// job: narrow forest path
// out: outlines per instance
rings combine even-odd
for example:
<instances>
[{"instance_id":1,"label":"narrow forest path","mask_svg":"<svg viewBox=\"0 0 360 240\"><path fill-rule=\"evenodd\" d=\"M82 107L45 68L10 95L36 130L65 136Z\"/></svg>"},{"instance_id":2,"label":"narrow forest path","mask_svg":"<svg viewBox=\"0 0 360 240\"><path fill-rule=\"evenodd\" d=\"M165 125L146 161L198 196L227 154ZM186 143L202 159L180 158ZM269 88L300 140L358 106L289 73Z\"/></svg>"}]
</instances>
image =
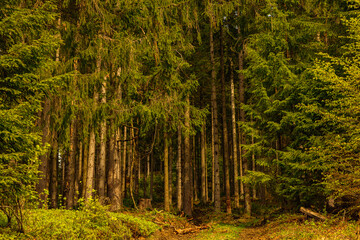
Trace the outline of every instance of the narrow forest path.
<instances>
[{"instance_id":1,"label":"narrow forest path","mask_svg":"<svg viewBox=\"0 0 360 240\"><path fill-rule=\"evenodd\" d=\"M161 230L158 231L149 238L155 240L175 240L179 239L204 240L225 240L240 239L240 236L252 235L256 232L251 228L246 228L253 219L244 219L223 213L216 213L208 209L196 209L194 212L194 217L188 220L185 224L180 218L179 221L173 221L169 224L163 226ZM158 220L163 221L163 218ZM250 237L245 239L251 239Z\"/></svg>"}]
</instances>

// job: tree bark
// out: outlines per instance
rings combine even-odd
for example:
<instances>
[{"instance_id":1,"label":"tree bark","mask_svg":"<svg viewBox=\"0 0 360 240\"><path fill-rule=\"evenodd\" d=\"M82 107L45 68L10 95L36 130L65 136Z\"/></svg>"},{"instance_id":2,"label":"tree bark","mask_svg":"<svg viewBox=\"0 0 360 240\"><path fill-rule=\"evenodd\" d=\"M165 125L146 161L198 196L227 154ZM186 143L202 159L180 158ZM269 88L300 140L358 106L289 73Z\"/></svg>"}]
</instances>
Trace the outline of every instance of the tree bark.
<instances>
[{"instance_id":1,"label":"tree bark","mask_svg":"<svg viewBox=\"0 0 360 240\"><path fill-rule=\"evenodd\" d=\"M169 174L168 180L169 178L169 202L171 208L172 206L173 189L172 182L172 174L173 158L173 152L172 141L170 137L168 142L169 148L169 172L168 176Z\"/></svg>"},{"instance_id":2,"label":"tree bark","mask_svg":"<svg viewBox=\"0 0 360 240\"><path fill-rule=\"evenodd\" d=\"M83 165L82 166L83 160L83 142L81 141L79 141L78 151L76 163L76 169L75 167L76 172L75 181L75 201L76 201L80 198L81 186L82 171Z\"/></svg>"},{"instance_id":3,"label":"tree bark","mask_svg":"<svg viewBox=\"0 0 360 240\"><path fill-rule=\"evenodd\" d=\"M124 126L124 132L123 137L124 141L123 146L123 154L122 161L121 174L122 182L121 180L122 188L121 190L122 194L121 199L124 199L126 195L126 170L127 148L127 140L126 142L127 134L127 128L128 127Z\"/></svg>"},{"instance_id":4,"label":"tree bark","mask_svg":"<svg viewBox=\"0 0 360 240\"><path fill-rule=\"evenodd\" d=\"M115 167L116 149L116 129L115 132L111 132L109 135L109 151L108 158L109 158L108 162L107 181L107 188L108 196L111 202L111 204L113 203L114 195L114 176L115 172L114 171ZM110 120L110 124L109 128L112 129L114 129L114 121L112 120Z\"/></svg>"},{"instance_id":5,"label":"tree bark","mask_svg":"<svg viewBox=\"0 0 360 240\"><path fill-rule=\"evenodd\" d=\"M208 201L207 191L206 176L207 169L206 158L206 144L205 137L206 125L205 123L202 127L201 134L201 188L202 192L201 196L202 198L202 202L205 203Z\"/></svg>"},{"instance_id":6,"label":"tree bark","mask_svg":"<svg viewBox=\"0 0 360 240\"><path fill-rule=\"evenodd\" d=\"M89 148L88 146L89 140L87 136L84 139L84 146L83 161L82 178L82 195L81 195L85 200L86 198L87 176L88 160L88 156L89 156L88 152Z\"/></svg>"},{"instance_id":7,"label":"tree bark","mask_svg":"<svg viewBox=\"0 0 360 240\"><path fill-rule=\"evenodd\" d=\"M211 184L212 182L211 190L212 188L211 202L214 202L215 196L215 179L214 162L215 156L214 134L214 119L213 115L214 115L213 107L211 105L211 144L212 162L212 171L211 174L212 172L211 180L212 178Z\"/></svg>"},{"instance_id":8,"label":"tree bark","mask_svg":"<svg viewBox=\"0 0 360 240\"><path fill-rule=\"evenodd\" d=\"M220 190L220 178L219 155L219 146L218 125L218 121L217 117L218 115L217 111L216 92L216 73L215 68L214 47L213 32L213 28L214 20L212 15L210 21L210 56L212 69L211 72L211 86L212 91L211 96L211 103L213 111L214 141L214 167L213 165L214 171L214 195L215 211L220 212L221 208Z\"/></svg>"},{"instance_id":9,"label":"tree bark","mask_svg":"<svg viewBox=\"0 0 360 240\"><path fill-rule=\"evenodd\" d=\"M72 209L74 205L74 196L75 180L75 176L76 146L76 120L72 118L70 126L70 144L69 155L67 159L66 168L65 186L66 208L68 209Z\"/></svg>"},{"instance_id":10,"label":"tree bark","mask_svg":"<svg viewBox=\"0 0 360 240\"><path fill-rule=\"evenodd\" d=\"M239 53L239 78L240 82L239 83L240 105L240 119L243 123L244 122L246 121L245 114L245 110L244 112L243 106L245 103L245 81L244 76L241 71L243 70L244 54L244 45L243 48ZM244 186L245 202L245 214L249 216L251 215L251 206L250 189L248 184L243 184ZM248 168L248 160L244 158L244 151L241 147L242 144L246 144L246 140L244 135L242 133L241 136L240 143L241 141L240 149L241 155L240 162L242 166L243 164L245 175ZM241 176L242 178L242 169L240 169Z\"/></svg>"},{"instance_id":11,"label":"tree bark","mask_svg":"<svg viewBox=\"0 0 360 240\"><path fill-rule=\"evenodd\" d=\"M185 149L184 154L184 194L183 196L184 212L187 216L191 217L192 215L192 202L193 194L192 190L191 171L192 171L191 164L190 140L190 104L189 97L188 95L186 100L187 104L185 111L185 130L184 145Z\"/></svg>"},{"instance_id":12,"label":"tree bark","mask_svg":"<svg viewBox=\"0 0 360 240\"><path fill-rule=\"evenodd\" d=\"M151 154L151 162L150 166L151 164L150 175L150 199L153 200L153 190L154 174L154 169L155 165L154 167L155 164L153 152Z\"/></svg>"},{"instance_id":13,"label":"tree bark","mask_svg":"<svg viewBox=\"0 0 360 240\"><path fill-rule=\"evenodd\" d=\"M104 197L106 196L105 188L106 178L106 126L106 119L102 119L100 126L100 145L99 166L98 172L99 176L99 193L100 201L102 202ZM106 76L101 86L101 104L103 108L106 103Z\"/></svg>"},{"instance_id":14,"label":"tree bark","mask_svg":"<svg viewBox=\"0 0 360 240\"><path fill-rule=\"evenodd\" d=\"M117 129L115 133L114 152L114 157L113 161L114 168L113 166L112 193L110 199L111 203L111 207L109 208L113 211L116 211L120 209L122 205L121 190L121 153L120 149L121 143L120 145L121 133L120 127L119 129Z\"/></svg>"},{"instance_id":15,"label":"tree bark","mask_svg":"<svg viewBox=\"0 0 360 240\"><path fill-rule=\"evenodd\" d=\"M97 89L94 86L93 105L93 114L92 123L90 127L89 148L88 157L87 178L86 188L85 201L89 201L92 197L94 188L95 166L95 152L96 148L95 135L95 112L97 107L97 103L99 96ZM96 64L96 70L95 74L98 75L100 74L102 60L99 52Z\"/></svg>"},{"instance_id":16,"label":"tree bark","mask_svg":"<svg viewBox=\"0 0 360 240\"><path fill-rule=\"evenodd\" d=\"M169 192L169 161L168 142L168 135L165 131L164 136L164 199L165 211L170 211Z\"/></svg>"},{"instance_id":17,"label":"tree bark","mask_svg":"<svg viewBox=\"0 0 360 240\"><path fill-rule=\"evenodd\" d=\"M177 207L180 212L182 208L182 166L181 161L182 155L181 157L182 136L181 127L179 124L178 131L178 150L177 163L176 168L177 166Z\"/></svg>"},{"instance_id":18,"label":"tree bark","mask_svg":"<svg viewBox=\"0 0 360 240\"><path fill-rule=\"evenodd\" d=\"M239 150L240 170L240 187L241 199L244 199L244 185L242 179L243 181L243 154L241 145L243 142L243 137L241 129L239 127ZM242 108L242 104L243 104L245 99L244 96L245 91L244 86L244 75L240 72L239 73L239 93L240 113L240 121L244 121L245 119L245 113ZM243 70L243 50L241 50L238 55L239 61L239 71Z\"/></svg>"},{"instance_id":19,"label":"tree bark","mask_svg":"<svg viewBox=\"0 0 360 240\"><path fill-rule=\"evenodd\" d=\"M225 173L224 171L225 179L226 203L227 209L227 213L231 215L231 208L230 187L230 181L229 160L229 156L228 135L227 119L226 114L226 104L225 83L225 79L224 46L224 34L222 24L220 26L221 36L220 40L221 54L220 62L221 68L221 72L222 94L222 109L223 131L223 156L225 168Z\"/></svg>"},{"instance_id":20,"label":"tree bark","mask_svg":"<svg viewBox=\"0 0 360 240\"><path fill-rule=\"evenodd\" d=\"M195 142L196 136L193 136L193 144L192 142L193 149L192 147L193 155L193 162L192 160L193 168L193 183L194 201L198 201L198 176L197 172L196 155L196 146Z\"/></svg>"},{"instance_id":21,"label":"tree bark","mask_svg":"<svg viewBox=\"0 0 360 240\"><path fill-rule=\"evenodd\" d=\"M232 122L233 148L233 154L234 174L234 194L235 208L239 208L240 207L239 200L240 200L239 195L239 183L238 174L239 176L238 169L238 158L237 151L238 153L237 144L237 133L236 129L237 129L236 125L236 121L235 100L235 96L234 92L235 92L234 84L233 67L233 63L231 59L230 71L231 91L231 106Z\"/></svg>"},{"instance_id":22,"label":"tree bark","mask_svg":"<svg viewBox=\"0 0 360 240\"><path fill-rule=\"evenodd\" d=\"M256 171L256 168L255 153L253 149L252 154L252 170L255 171ZM256 199L257 198L256 187L254 184L253 191L253 199ZM255 142L254 141L254 133L252 133L251 138L251 143L253 146ZM251 114L251 124L253 127L253 117Z\"/></svg>"},{"instance_id":23,"label":"tree bark","mask_svg":"<svg viewBox=\"0 0 360 240\"><path fill-rule=\"evenodd\" d=\"M51 153L51 170L50 168L51 173L50 190L49 188L50 194L50 207L53 208L57 208L57 194L58 180L57 182L58 175L57 177L58 171L58 144L55 130L53 133L53 137Z\"/></svg>"},{"instance_id":24,"label":"tree bark","mask_svg":"<svg viewBox=\"0 0 360 240\"><path fill-rule=\"evenodd\" d=\"M48 193L50 183L49 162L49 158L50 154L48 150L45 154L40 156L39 175L39 181L36 187L36 189L40 199L40 207L41 207L45 204L46 204L48 197ZM42 143L44 146L48 143L50 142L50 106L51 102L49 98L47 97L44 102L43 109L41 113L40 127L42 127Z\"/></svg>"}]
</instances>

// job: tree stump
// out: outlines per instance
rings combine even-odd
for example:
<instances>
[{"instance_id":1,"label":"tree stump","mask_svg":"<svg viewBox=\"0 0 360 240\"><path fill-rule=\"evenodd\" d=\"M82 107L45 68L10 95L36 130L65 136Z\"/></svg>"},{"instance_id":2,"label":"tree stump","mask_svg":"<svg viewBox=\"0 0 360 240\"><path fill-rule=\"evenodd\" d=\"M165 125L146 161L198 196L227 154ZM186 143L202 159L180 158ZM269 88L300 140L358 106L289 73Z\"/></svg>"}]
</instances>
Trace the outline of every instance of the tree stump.
<instances>
[{"instance_id":1,"label":"tree stump","mask_svg":"<svg viewBox=\"0 0 360 240\"><path fill-rule=\"evenodd\" d=\"M147 199L141 198L139 201L139 209L141 210L152 209L151 199Z\"/></svg>"}]
</instances>

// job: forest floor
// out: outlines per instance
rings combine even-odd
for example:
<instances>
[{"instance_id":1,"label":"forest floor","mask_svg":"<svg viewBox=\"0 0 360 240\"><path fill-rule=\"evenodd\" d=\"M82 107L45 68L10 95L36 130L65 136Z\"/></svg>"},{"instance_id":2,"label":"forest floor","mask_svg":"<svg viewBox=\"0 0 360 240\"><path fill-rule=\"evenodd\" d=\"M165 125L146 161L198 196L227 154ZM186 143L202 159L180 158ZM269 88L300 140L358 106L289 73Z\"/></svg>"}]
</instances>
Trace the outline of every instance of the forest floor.
<instances>
[{"instance_id":1,"label":"forest floor","mask_svg":"<svg viewBox=\"0 0 360 240\"><path fill-rule=\"evenodd\" d=\"M263 218L243 218L240 214L228 215L224 213L217 213L204 209L195 209L194 218L188 219L185 224L183 219L177 222L176 218L171 224L164 226L152 235L149 239L156 240L180 240L184 239L199 240L230 240L234 239L259 240L278 240L283 239L306 240L360 240L360 226L359 222L343 221L342 219L332 218L327 221L320 221L309 218L300 213L294 214L280 214L269 219ZM182 232L183 228L186 231Z\"/></svg>"},{"instance_id":2,"label":"forest floor","mask_svg":"<svg viewBox=\"0 0 360 240\"><path fill-rule=\"evenodd\" d=\"M117 213L108 212L106 208L96 202L80 211L60 209L48 209L26 210L25 233L18 233L12 228L6 228L6 222L4 216L0 213L0 239L40 239L102 239L177 240L230 240L234 239L255 240L274 240L283 239L306 240L360 240L360 222L345 221L341 218L332 217L325 221L317 221L307 217L299 212L294 214L284 213L278 210L261 210L268 212L258 214L258 217L244 218L241 212L234 211L231 215L224 213L214 213L212 206L195 206L193 218L187 218L160 210L143 211L130 209Z\"/></svg>"}]
</instances>

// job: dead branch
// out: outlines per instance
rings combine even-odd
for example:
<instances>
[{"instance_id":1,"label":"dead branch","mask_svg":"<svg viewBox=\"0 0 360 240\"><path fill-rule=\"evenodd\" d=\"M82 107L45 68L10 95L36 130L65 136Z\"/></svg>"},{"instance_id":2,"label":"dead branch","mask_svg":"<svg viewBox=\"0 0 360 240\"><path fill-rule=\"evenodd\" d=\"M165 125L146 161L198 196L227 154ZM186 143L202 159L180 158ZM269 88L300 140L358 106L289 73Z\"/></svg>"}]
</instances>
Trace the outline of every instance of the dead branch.
<instances>
[{"instance_id":1,"label":"dead branch","mask_svg":"<svg viewBox=\"0 0 360 240\"><path fill-rule=\"evenodd\" d=\"M321 214L311 210L307 209L303 207L302 208L301 206L300 211L303 213L311 217L319 219L324 220L324 221L328 219L328 218Z\"/></svg>"},{"instance_id":2,"label":"dead branch","mask_svg":"<svg viewBox=\"0 0 360 240\"><path fill-rule=\"evenodd\" d=\"M210 227L206 225L202 225L204 226L198 226L191 228L179 229L175 229L175 232L178 234L187 234L197 232L204 229L209 229Z\"/></svg>"}]
</instances>

